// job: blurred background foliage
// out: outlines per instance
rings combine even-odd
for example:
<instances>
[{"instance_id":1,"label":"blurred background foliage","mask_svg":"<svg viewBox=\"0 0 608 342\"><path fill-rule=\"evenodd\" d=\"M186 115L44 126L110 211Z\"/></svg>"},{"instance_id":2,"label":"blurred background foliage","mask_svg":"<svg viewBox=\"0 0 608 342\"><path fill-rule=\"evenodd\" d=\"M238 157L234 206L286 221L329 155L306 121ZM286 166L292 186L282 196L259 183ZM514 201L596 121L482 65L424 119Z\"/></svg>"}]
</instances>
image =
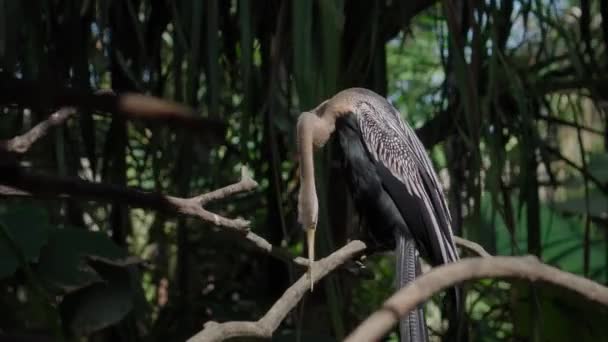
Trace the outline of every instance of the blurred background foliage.
<instances>
[{"instance_id":1,"label":"blurred background foliage","mask_svg":"<svg viewBox=\"0 0 608 342\"><path fill-rule=\"evenodd\" d=\"M458 235L479 242L491 253L505 255L535 254L550 264L608 285L608 77L608 2L600 0L370 1L186 0L0 1L0 76L42 81L50 89L58 84L91 91L140 92L188 104L201 116L220 120L229 125L224 141L208 143L190 131L96 114L84 109L64 127L56 129L22 159L22 163L38 171L184 196L199 194L236 181L241 165L247 165L261 186L255 191L212 207L226 216L252 219L252 229L272 242L302 254L302 233L296 221L298 177L294 129L297 116L342 89L355 86L369 88L387 97L403 113L430 151L448 195ZM239 241L202 223L112 203L59 200L27 200L4 197L0 203L0 333L4 336L98 341L181 341L197 332L207 320L257 320L301 271L251 249ZM525 283L488 280L468 284L465 326L470 341L608 341L608 312L559 289ZM370 256L366 261L374 279L361 279L339 272L327 278L283 323L273 338L279 341L333 341L341 339L393 291L391 254ZM344 243L356 222L338 166L331 161L332 147L319 157L320 252L325 255ZM24 108L2 103L0 138L11 138L48 116L56 108ZM440 340L446 326L438 307L439 296L426 307L433 340Z\"/></svg>"}]
</instances>

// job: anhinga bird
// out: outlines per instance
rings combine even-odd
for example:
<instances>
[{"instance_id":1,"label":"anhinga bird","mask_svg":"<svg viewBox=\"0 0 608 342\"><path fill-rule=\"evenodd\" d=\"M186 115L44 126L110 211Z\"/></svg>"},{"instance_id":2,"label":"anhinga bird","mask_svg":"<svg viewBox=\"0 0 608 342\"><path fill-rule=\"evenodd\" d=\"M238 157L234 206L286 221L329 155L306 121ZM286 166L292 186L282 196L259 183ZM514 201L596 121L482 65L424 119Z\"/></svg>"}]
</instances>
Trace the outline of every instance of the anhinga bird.
<instances>
[{"instance_id":1,"label":"anhinga bird","mask_svg":"<svg viewBox=\"0 0 608 342\"><path fill-rule=\"evenodd\" d=\"M307 232L307 241L311 268L314 257L314 238L318 214L318 203L314 177L313 152L324 145L335 131L338 135L344 173L357 210L367 230L368 247L374 250L394 248L396 253L396 275L399 288L405 285L421 273L417 250L433 266L456 261L458 256L453 240L449 210L437 177L424 147L410 126L403 121L398 111L383 97L367 89L351 88L341 92L312 110L301 114L298 120L297 130L301 172L301 180L298 204L298 219ZM402 341L424 341L428 340L423 310L419 308L403 319L400 324ZM455 287L451 292L452 309L457 310L460 291Z\"/></svg>"}]
</instances>

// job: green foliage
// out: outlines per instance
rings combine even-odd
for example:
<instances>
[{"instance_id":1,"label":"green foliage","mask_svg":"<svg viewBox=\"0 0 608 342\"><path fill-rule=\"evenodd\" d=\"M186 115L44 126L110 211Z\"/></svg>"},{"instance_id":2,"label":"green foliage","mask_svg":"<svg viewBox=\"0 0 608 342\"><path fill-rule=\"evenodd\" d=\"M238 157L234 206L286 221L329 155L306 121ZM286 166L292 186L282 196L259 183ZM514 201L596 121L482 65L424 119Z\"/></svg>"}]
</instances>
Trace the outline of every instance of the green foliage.
<instances>
[{"instance_id":1,"label":"green foliage","mask_svg":"<svg viewBox=\"0 0 608 342\"><path fill-rule=\"evenodd\" d=\"M92 262L94 268L100 275L102 281L82 287L77 290L66 295L59 305L64 324L74 335L85 336L117 323L121 321L134 308L134 298L137 293L130 281L129 270L123 267L99 261Z\"/></svg>"},{"instance_id":2,"label":"green foliage","mask_svg":"<svg viewBox=\"0 0 608 342\"><path fill-rule=\"evenodd\" d=\"M27 261L32 262L38 261L41 249L47 243L50 227L47 223L48 219L44 211L37 207L28 205L4 208L0 214L0 225L5 227L10 237ZM21 263L18 255L16 255L11 245L11 242L6 239L0 239L0 279L11 276L19 267Z\"/></svg>"},{"instance_id":3,"label":"green foliage","mask_svg":"<svg viewBox=\"0 0 608 342\"><path fill-rule=\"evenodd\" d=\"M49 239L48 243L42 251L38 265L40 277L51 287L64 292L70 292L93 283L104 281L102 277L89 265L90 260L101 261L123 267L129 266L135 261L129 258L126 252L114 243L101 232L92 232L76 228L62 228L54 230Z\"/></svg>"},{"instance_id":4,"label":"green foliage","mask_svg":"<svg viewBox=\"0 0 608 342\"><path fill-rule=\"evenodd\" d=\"M133 281L132 273L136 270L131 267L139 261L131 257L104 234L76 228L67 228L51 225L45 211L40 208L27 205L16 205L3 208L0 224L7 233L6 238L0 240L0 255L3 261L0 268L5 279L21 268L28 276L31 289L44 297L48 303L40 303L41 306L56 304L50 299L54 296L59 296L59 308L64 328L75 336L87 335L119 322L132 310L141 293L138 289L140 285ZM24 265L21 260L21 256L28 264Z\"/></svg>"},{"instance_id":5,"label":"green foliage","mask_svg":"<svg viewBox=\"0 0 608 342\"><path fill-rule=\"evenodd\" d=\"M597 341L605 340L606 323L608 325L608 312L606 308L590 302L586 301L566 290L543 285L530 286L529 284L515 283L512 288L515 297L513 310L514 324L517 329L514 333L515 337L537 336L538 341ZM538 322L540 329L534 332L534 322ZM574 311L578 314L573 315Z\"/></svg>"}]
</instances>

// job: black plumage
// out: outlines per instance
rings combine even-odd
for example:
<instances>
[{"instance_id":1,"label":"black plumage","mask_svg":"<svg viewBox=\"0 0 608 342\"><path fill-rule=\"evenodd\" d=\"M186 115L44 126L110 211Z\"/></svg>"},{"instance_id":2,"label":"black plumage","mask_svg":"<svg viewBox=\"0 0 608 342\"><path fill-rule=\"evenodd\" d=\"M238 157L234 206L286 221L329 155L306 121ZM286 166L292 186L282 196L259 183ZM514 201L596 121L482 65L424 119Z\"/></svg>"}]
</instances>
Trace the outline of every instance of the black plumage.
<instances>
[{"instance_id":1,"label":"black plumage","mask_svg":"<svg viewBox=\"0 0 608 342\"><path fill-rule=\"evenodd\" d=\"M415 251L415 243L412 235L397 205L398 201L394 200L386 187L397 186L402 186L388 171L381 163L375 162L362 141L358 125L351 114L337 119L336 128L339 140L340 157L347 182L361 220L366 234L363 238L367 244L369 252L395 250L402 255L397 255L397 280L399 288L417 276L420 272L420 268ZM402 341L426 341L426 328L424 324L424 313L421 306L417 311L409 315L400 326ZM405 248L409 242L411 248Z\"/></svg>"}]
</instances>

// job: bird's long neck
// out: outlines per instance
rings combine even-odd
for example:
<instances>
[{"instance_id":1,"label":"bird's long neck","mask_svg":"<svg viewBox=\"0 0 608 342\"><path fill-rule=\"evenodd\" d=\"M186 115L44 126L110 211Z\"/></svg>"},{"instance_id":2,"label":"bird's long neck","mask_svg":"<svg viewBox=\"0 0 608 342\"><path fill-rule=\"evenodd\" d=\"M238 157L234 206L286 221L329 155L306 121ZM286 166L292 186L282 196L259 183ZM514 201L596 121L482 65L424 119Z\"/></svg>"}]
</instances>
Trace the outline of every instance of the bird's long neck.
<instances>
[{"instance_id":1,"label":"bird's long neck","mask_svg":"<svg viewBox=\"0 0 608 342\"><path fill-rule=\"evenodd\" d=\"M302 185L310 188L314 188L314 150L323 147L328 140L335 129L335 117L331 116L319 117L313 112L305 112L299 117L297 129L299 154L300 154Z\"/></svg>"},{"instance_id":2,"label":"bird's long neck","mask_svg":"<svg viewBox=\"0 0 608 342\"><path fill-rule=\"evenodd\" d=\"M300 163L301 171L300 169L301 186L305 192L310 194L315 193L314 162L314 148L313 146L316 120L319 120L313 113L304 113L298 122L297 130L298 142L298 150L300 159Z\"/></svg>"}]
</instances>

